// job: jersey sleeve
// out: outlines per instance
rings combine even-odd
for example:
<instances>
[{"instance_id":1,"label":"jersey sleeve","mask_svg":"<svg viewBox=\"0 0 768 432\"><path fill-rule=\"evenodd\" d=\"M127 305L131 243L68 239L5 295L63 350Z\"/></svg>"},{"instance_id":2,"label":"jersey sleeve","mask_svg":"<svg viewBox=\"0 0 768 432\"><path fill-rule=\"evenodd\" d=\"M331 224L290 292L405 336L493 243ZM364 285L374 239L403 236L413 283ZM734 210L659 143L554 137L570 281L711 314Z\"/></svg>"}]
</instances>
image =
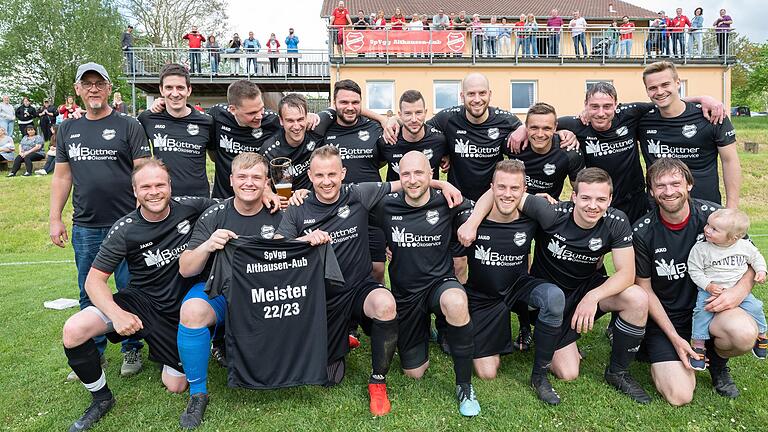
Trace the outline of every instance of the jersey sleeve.
<instances>
[{"instance_id":1,"label":"jersey sleeve","mask_svg":"<svg viewBox=\"0 0 768 432\"><path fill-rule=\"evenodd\" d=\"M287 239L294 239L299 237L299 226L298 228L299 211L300 211L298 206L289 206L284 213L281 220L276 233Z\"/></svg>"},{"instance_id":2,"label":"jersey sleeve","mask_svg":"<svg viewBox=\"0 0 768 432\"><path fill-rule=\"evenodd\" d=\"M99 251L92 264L92 267L109 274L113 273L127 255L126 232L130 227L130 223L125 223L124 218L116 222L110 229L109 233L100 246ZM123 222L123 226L119 225Z\"/></svg>"},{"instance_id":3,"label":"jersey sleeve","mask_svg":"<svg viewBox=\"0 0 768 432\"><path fill-rule=\"evenodd\" d=\"M61 126L63 127L59 127L57 131L56 142L58 143L56 147L56 156L55 161L58 163L69 163L69 158L66 146L63 139L66 127Z\"/></svg>"},{"instance_id":4,"label":"jersey sleeve","mask_svg":"<svg viewBox=\"0 0 768 432\"><path fill-rule=\"evenodd\" d=\"M703 290L711 282L704 272L704 268L707 264L706 263L705 249L706 245L705 243L699 243L694 245L689 254L687 262L687 271L692 282Z\"/></svg>"},{"instance_id":5,"label":"jersey sleeve","mask_svg":"<svg viewBox=\"0 0 768 432\"><path fill-rule=\"evenodd\" d=\"M179 203L186 206L194 208L197 212L201 213L212 206L219 203L219 199L194 196L184 196L180 197L174 197L173 199Z\"/></svg>"},{"instance_id":6,"label":"jersey sleeve","mask_svg":"<svg viewBox=\"0 0 768 432\"><path fill-rule=\"evenodd\" d=\"M353 184L349 185L351 192L356 194L362 205L369 211L385 196L391 192L391 184L388 182L365 182L367 183Z\"/></svg>"},{"instance_id":7,"label":"jersey sleeve","mask_svg":"<svg viewBox=\"0 0 768 432\"><path fill-rule=\"evenodd\" d=\"M451 209L452 218L454 231L458 230L459 227L468 220L472 212L474 205L474 201L465 198L462 203L455 207Z\"/></svg>"},{"instance_id":8,"label":"jersey sleeve","mask_svg":"<svg viewBox=\"0 0 768 432\"><path fill-rule=\"evenodd\" d=\"M652 263L653 257L648 245L644 237L645 236L634 234L632 242L635 252L635 266L636 276L642 278L652 278Z\"/></svg>"},{"instance_id":9,"label":"jersey sleeve","mask_svg":"<svg viewBox=\"0 0 768 432\"><path fill-rule=\"evenodd\" d=\"M557 130L568 130L575 133L579 129L583 126L580 119L575 116L564 116L557 119Z\"/></svg>"},{"instance_id":10,"label":"jersey sleeve","mask_svg":"<svg viewBox=\"0 0 768 432\"><path fill-rule=\"evenodd\" d=\"M728 117L725 117L722 124L718 124L714 125L714 135L713 139L715 143L718 147L723 147L731 144L736 141L736 135L735 130L732 123Z\"/></svg>"},{"instance_id":11,"label":"jersey sleeve","mask_svg":"<svg viewBox=\"0 0 768 432\"><path fill-rule=\"evenodd\" d=\"M568 172L568 176L571 181L574 182L578 173L585 168L585 163L583 155L581 151L577 149L571 150L565 152L568 157L569 167Z\"/></svg>"},{"instance_id":12,"label":"jersey sleeve","mask_svg":"<svg viewBox=\"0 0 768 432\"><path fill-rule=\"evenodd\" d=\"M147 136L141 124L138 120L130 119L128 121L128 136L127 136L129 148L133 159L138 159L152 156L151 155Z\"/></svg>"},{"instance_id":13,"label":"jersey sleeve","mask_svg":"<svg viewBox=\"0 0 768 432\"><path fill-rule=\"evenodd\" d=\"M632 247L632 230L631 225L626 215L622 212L618 211L614 211L614 219L605 218L611 225L611 248L616 249Z\"/></svg>"},{"instance_id":14,"label":"jersey sleeve","mask_svg":"<svg viewBox=\"0 0 768 432\"><path fill-rule=\"evenodd\" d=\"M425 123L428 125L444 131L447 129L448 122L450 115L449 111L452 111L449 109L444 109L436 114L430 119Z\"/></svg>"},{"instance_id":15,"label":"jersey sleeve","mask_svg":"<svg viewBox=\"0 0 768 432\"><path fill-rule=\"evenodd\" d=\"M188 249L192 250L197 248L210 238L212 234L217 228L217 216L219 211L221 211L218 204L217 204L210 207L201 214L194 226L188 245Z\"/></svg>"},{"instance_id":16,"label":"jersey sleeve","mask_svg":"<svg viewBox=\"0 0 768 432\"><path fill-rule=\"evenodd\" d=\"M623 112L629 117L633 118L638 119L642 117L649 112L655 108L655 104L651 103L643 102L635 102L628 104L621 104L618 108L623 108Z\"/></svg>"},{"instance_id":17,"label":"jersey sleeve","mask_svg":"<svg viewBox=\"0 0 768 432\"><path fill-rule=\"evenodd\" d=\"M220 295L224 295L228 290L232 275L232 271L231 256L235 247L231 241L224 249L215 253L209 277L206 283L205 290L210 299Z\"/></svg>"},{"instance_id":18,"label":"jersey sleeve","mask_svg":"<svg viewBox=\"0 0 768 432\"><path fill-rule=\"evenodd\" d=\"M522 210L529 218L537 220L542 228L546 229L554 225L557 220L559 212L558 208L552 205L544 198L529 194L526 199L524 206Z\"/></svg>"},{"instance_id":19,"label":"jersey sleeve","mask_svg":"<svg viewBox=\"0 0 768 432\"><path fill-rule=\"evenodd\" d=\"M204 118L204 122L207 128L209 138L206 144L206 150L215 150L217 146L215 138L215 130L213 118L207 114L203 114Z\"/></svg>"},{"instance_id":20,"label":"jersey sleeve","mask_svg":"<svg viewBox=\"0 0 768 432\"><path fill-rule=\"evenodd\" d=\"M324 110L317 113L320 119L320 122L312 132L316 133L316 134L321 136L325 136L326 132L331 125L335 122L335 115L332 115L329 110Z\"/></svg>"},{"instance_id":21,"label":"jersey sleeve","mask_svg":"<svg viewBox=\"0 0 768 432\"><path fill-rule=\"evenodd\" d=\"M508 121L509 121L510 131L513 132L521 126L522 124L521 120L514 114L510 113Z\"/></svg>"}]
</instances>

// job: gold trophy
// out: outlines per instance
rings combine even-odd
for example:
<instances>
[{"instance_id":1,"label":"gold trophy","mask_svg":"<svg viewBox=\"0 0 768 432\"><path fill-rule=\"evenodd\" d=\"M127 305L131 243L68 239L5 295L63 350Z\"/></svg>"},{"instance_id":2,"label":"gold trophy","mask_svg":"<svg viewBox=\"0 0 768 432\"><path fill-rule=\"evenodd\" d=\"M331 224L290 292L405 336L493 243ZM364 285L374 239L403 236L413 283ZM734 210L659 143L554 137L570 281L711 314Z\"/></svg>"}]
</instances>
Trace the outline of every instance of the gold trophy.
<instances>
[{"instance_id":1,"label":"gold trophy","mask_svg":"<svg viewBox=\"0 0 768 432\"><path fill-rule=\"evenodd\" d=\"M292 194L293 170L292 162L290 158L283 157L279 157L270 161L270 171L272 180L277 194L282 197L289 199Z\"/></svg>"}]
</instances>

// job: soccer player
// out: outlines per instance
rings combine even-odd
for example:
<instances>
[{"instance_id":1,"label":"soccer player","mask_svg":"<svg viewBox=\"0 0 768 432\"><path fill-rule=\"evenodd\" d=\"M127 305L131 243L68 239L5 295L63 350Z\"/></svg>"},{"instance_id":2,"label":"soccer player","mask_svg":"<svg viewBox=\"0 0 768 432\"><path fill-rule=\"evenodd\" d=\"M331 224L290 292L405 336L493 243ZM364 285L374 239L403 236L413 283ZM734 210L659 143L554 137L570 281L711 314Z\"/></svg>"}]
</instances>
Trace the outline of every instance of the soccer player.
<instances>
[{"instance_id":1,"label":"soccer player","mask_svg":"<svg viewBox=\"0 0 768 432\"><path fill-rule=\"evenodd\" d=\"M721 160L723 168L723 179L726 195L726 208L738 208L741 179L741 168L735 144L736 140L734 128L729 119L725 118L722 124L712 124L706 120L700 105L681 100L679 94L680 80L675 66L672 62L662 61L647 66L643 73L643 79L648 97L659 107L642 118L639 126L638 139L647 166L652 165L658 158L678 158L687 164L696 180L691 192L691 196L720 204L722 199L719 191L718 156Z\"/></svg>"},{"instance_id":2,"label":"soccer player","mask_svg":"<svg viewBox=\"0 0 768 432\"><path fill-rule=\"evenodd\" d=\"M113 343L134 335L146 340L150 348L150 359L163 364L162 381L169 391L181 394L187 387L175 342L182 296L194 282L179 275L178 257L188 244L192 228L200 214L213 202L209 199L193 197L171 199L171 183L168 170L160 160L150 159L138 163L132 175L132 185L139 208L122 217L111 227L92 265L85 284L87 292L93 303L68 319L63 327L63 344L68 363L92 396L92 402L83 415L70 427L70 431L88 430L107 413L115 403L99 361L99 353L92 337L105 334ZM113 295L107 283L109 277L123 260L127 261L131 279L129 287Z\"/></svg>"},{"instance_id":3,"label":"soccer player","mask_svg":"<svg viewBox=\"0 0 768 432\"><path fill-rule=\"evenodd\" d=\"M308 195L306 190L293 196L307 199L299 206L290 206L284 215L277 232L282 237L309 241L313 244L331 243L345 279L345 286L341 289L326 293L328 325L329 385L340 383L345 374L345 356L349 349L347 334L349 321L354 318L371 337L372 371L369 381L370 410L375 415L386 415L391 409L387 395L385 378L397 345L397 326L395 300L389 290L371 277L370 252L368 241L368 223L370 209L388 192L401 190L400 182L348 184L344 185L346 170L343 166L339 149L328 144L315 150L310 160L309 176L313 184L313 192ZM443 182L434 181L434 185L447 189L451 187ZM445 192L455 198L455 194Z\"/></svg>"},{"instance_id":4,"label":"soccer player","mask_svg":"<svg viewBox=\"0 0 768 432\"><path fill-rule=\"evenodd\" d=\"M605 171L598 168L587 168L578 173L570 201L549 205L545 198L524 194L517 208L539 223L541 228L537 233L533 264L531 268L531 275L550 281L560 287L565 295L564 319L560 330L559 341L552 360L551 370L560 379L573 380L578 377L581 358L576 343L581 334L591 330L596 319L608 312L618 312L609 364L604 375L607 382L639 403L648 403L651 399L629 373L628 369L644 336L649 298L639 286L634 285L634 256L631 227L625 214L610 207L612 188L611 178ZM468 223L468 234L461 232L462 242L473 241L477 227L491 208L492 192L488 192L477 205ZM615 273L608 277L599 265L607 252L611 252Z\"/></svg>"},{"instance_id":5,"label":"soccer player","mask_svg":"<svg viewBox=\"0 0 768 432\"><path fill-rule=\"evenodd\" d=\"M708 217L721 206L711 202L691 197L695 179L690 169L681 159L661 158L647 169L648 189L658 207L634 224L633 242L636 253L636 283L648 293L650 320L645 338L638 354L640 359L649 361L652 380L656 388L671 405L680 406L691 402L696 384L695 373L688 365L688 355L697 356L689 345L693 312L696 302L697 288L688 276L687 262L690 251L694 244L703 239ZM755 272L751 269L736 284L709 302L705 309L716 314L708 328L712 337L706 345L713 387L722 396L734 398L740 394L730 374L727 359L751 351L758 334L757 324L739 305L749 294L754 283Z\"/></svg>"},{"instance_id":6,"label":"soccer player","mask_svg":"<svg viewBox=\"0 0 768 432\"><path fill-rule=\"evenodd\" d=\"M232 163L231 185L235 193L234 197L212 206L201 215L192 232L188 247L179 257L179 271L182 276L190 278L205 273L208 268L211 255L224 248L228 241L239 236L258 236L268 239L272 239L280 222L282 212L272 213L262 204L262 193L269 188L268 168L266 160L260 155L251 152L237 154ZM211 337L208 327L221 326L225 320L227 307L225 296L217 296L211 299L204 293L205 283L201 282L194 285L185 296L181 308L177 342L180 357L189 382L190 398L187 409L181 414L180 427L190 429L198 427L202 422L208 402L207 383L207 372Z\"/></svg>"},{"instance_id":7,"label":"soccer player","mask_svg":"<svg viewBox=\"0 0 768 432\"><path fill-rule=\"evenodd\" d=\"M548 379L547 374L558 339L563 318L564 296L560 288L546 281L528 276L529 253L539 223L518 211L518 204L526 190L526 173L524 164L518 160L506 160L497 163L491 187L493 198L493 208L479 226L474 243L474 254L468 254L469 277L465 285L471 317L475 327L474 344L474 365L477 375L484 379L495 379L500 365L500 355L510 353L513 349L509 321L510 311L521 306L527 315L529 305L539 310L535 330L536 340L533 370L530 381L539 398L549 404L555 405L560 403L560 397L553 389ZM550 129L554 133L554 123Z\"/></svg>"},{"instance_id":8,"label":"soccer player","mask_svg":"<svg viewBox=\"0 0 768 432\"><path fill-rule=\"evenodd\" d=\"M444 317L447 323L445 334L453 361L459 410L463 416L475 416L480 414L480 406L471 383L474 327L469 314L467 297L463 287L455 277L449 251L452 234L471 210L471 203L467 202L450 209L442 193L430 188L432 173L427 157L422 152L410 151L400 160L400 174L403 192L389 194L379 201L372 211L386 233L392 233L387 242L392 255L389 271L392 292L397 303L399 333L397 340L402 369L408 377L420 379L429 367L430 312Z\"/></svg>"},{"instance_id":9,"label":"soccer player","mask_svg":"<svg viewBox=\"0 0 768 432\"><path fill-rule=\"evenodd\" d=\"M187 101L192 91L189 73L185 67L177 64L168 64L161 69L159 91L165 102L165 110L158 113L146 110L140 114L138 118L151 142L154 156L163 160L169 170L174 187L174 193L178 196L189 196L210 197L210 187L206 173L206 151L215 161L215 148L212 136L213 128L213 121L211 117L194 109Z\"/></svg>"},{"instance_id":10,"label":"soccer player","mask_svg":"<svg viewBox=\"0 0 768 432\"><path fill-rule=\"evenodd\" d=\"M136 201L131 188L131 170L140 159L150 156L150 150L144 131L136 120L112 110L108 102L112 87L108 73L103 66L95 63L86 63L78 67L74 89L84 102L87 114L77 119L71 119L59 127L57 138L56 168L51 186L49 222L50 238L55 245L64 248L68 239L66 227L62 220L62 211L72 191L74 211L72 233L72 244L78 276L80 306L81 310L92 304L85 289L86 278L102 242L115 222L135 208ZM123 344L124 359L120 375L127 376L137 373L141 370L140 341L131 339ZM130 277L126 264L122 263L114 269L117 290L128 287ZM103 337L97 337L96 344L105 366L106 362L103 355L107 340ZM79 377L71 372L67 380L75 380Z\"/></svg>"}]
</instances>

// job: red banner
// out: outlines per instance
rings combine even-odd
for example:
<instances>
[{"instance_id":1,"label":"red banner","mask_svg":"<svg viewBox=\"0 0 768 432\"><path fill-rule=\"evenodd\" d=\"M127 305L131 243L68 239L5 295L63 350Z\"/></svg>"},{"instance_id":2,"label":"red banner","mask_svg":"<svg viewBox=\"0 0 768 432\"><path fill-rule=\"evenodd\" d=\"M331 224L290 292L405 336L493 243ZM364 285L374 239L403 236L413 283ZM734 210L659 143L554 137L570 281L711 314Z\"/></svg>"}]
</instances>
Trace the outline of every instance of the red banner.
<instances>
[{"instance_id":1,"label":"red banner","mask_svg":"<svg viewBox=\"0 0 768 432\"><path fill-rule=\"evenodd\" d=\"M466 43L466 33L462 31L456 31L440 30L436 31L418 30L411 31L399 30L352 30L344 29L343 43L346 53L446 53L462 53Z\"/></svg>"}]
</instances>

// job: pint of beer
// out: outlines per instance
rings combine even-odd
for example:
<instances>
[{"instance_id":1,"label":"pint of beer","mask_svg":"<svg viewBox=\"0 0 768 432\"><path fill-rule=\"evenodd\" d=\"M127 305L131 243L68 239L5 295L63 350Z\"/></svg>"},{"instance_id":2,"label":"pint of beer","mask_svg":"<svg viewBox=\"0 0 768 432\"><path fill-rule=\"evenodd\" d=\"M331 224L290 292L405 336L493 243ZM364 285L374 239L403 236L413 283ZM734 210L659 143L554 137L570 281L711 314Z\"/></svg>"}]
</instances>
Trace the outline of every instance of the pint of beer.
<instances>
[{"instance_id":1,"label":"pint of beer","mask_svg":"<svg viewBox=\"0 0 768 432\"><path fill-rule=\"evenodd\" d=\"M292 194L293 168L291 159L284 157L279 157L270 161L270 175L277 194L282 197L290 198Z\"/></svg>"}]
</instances>

